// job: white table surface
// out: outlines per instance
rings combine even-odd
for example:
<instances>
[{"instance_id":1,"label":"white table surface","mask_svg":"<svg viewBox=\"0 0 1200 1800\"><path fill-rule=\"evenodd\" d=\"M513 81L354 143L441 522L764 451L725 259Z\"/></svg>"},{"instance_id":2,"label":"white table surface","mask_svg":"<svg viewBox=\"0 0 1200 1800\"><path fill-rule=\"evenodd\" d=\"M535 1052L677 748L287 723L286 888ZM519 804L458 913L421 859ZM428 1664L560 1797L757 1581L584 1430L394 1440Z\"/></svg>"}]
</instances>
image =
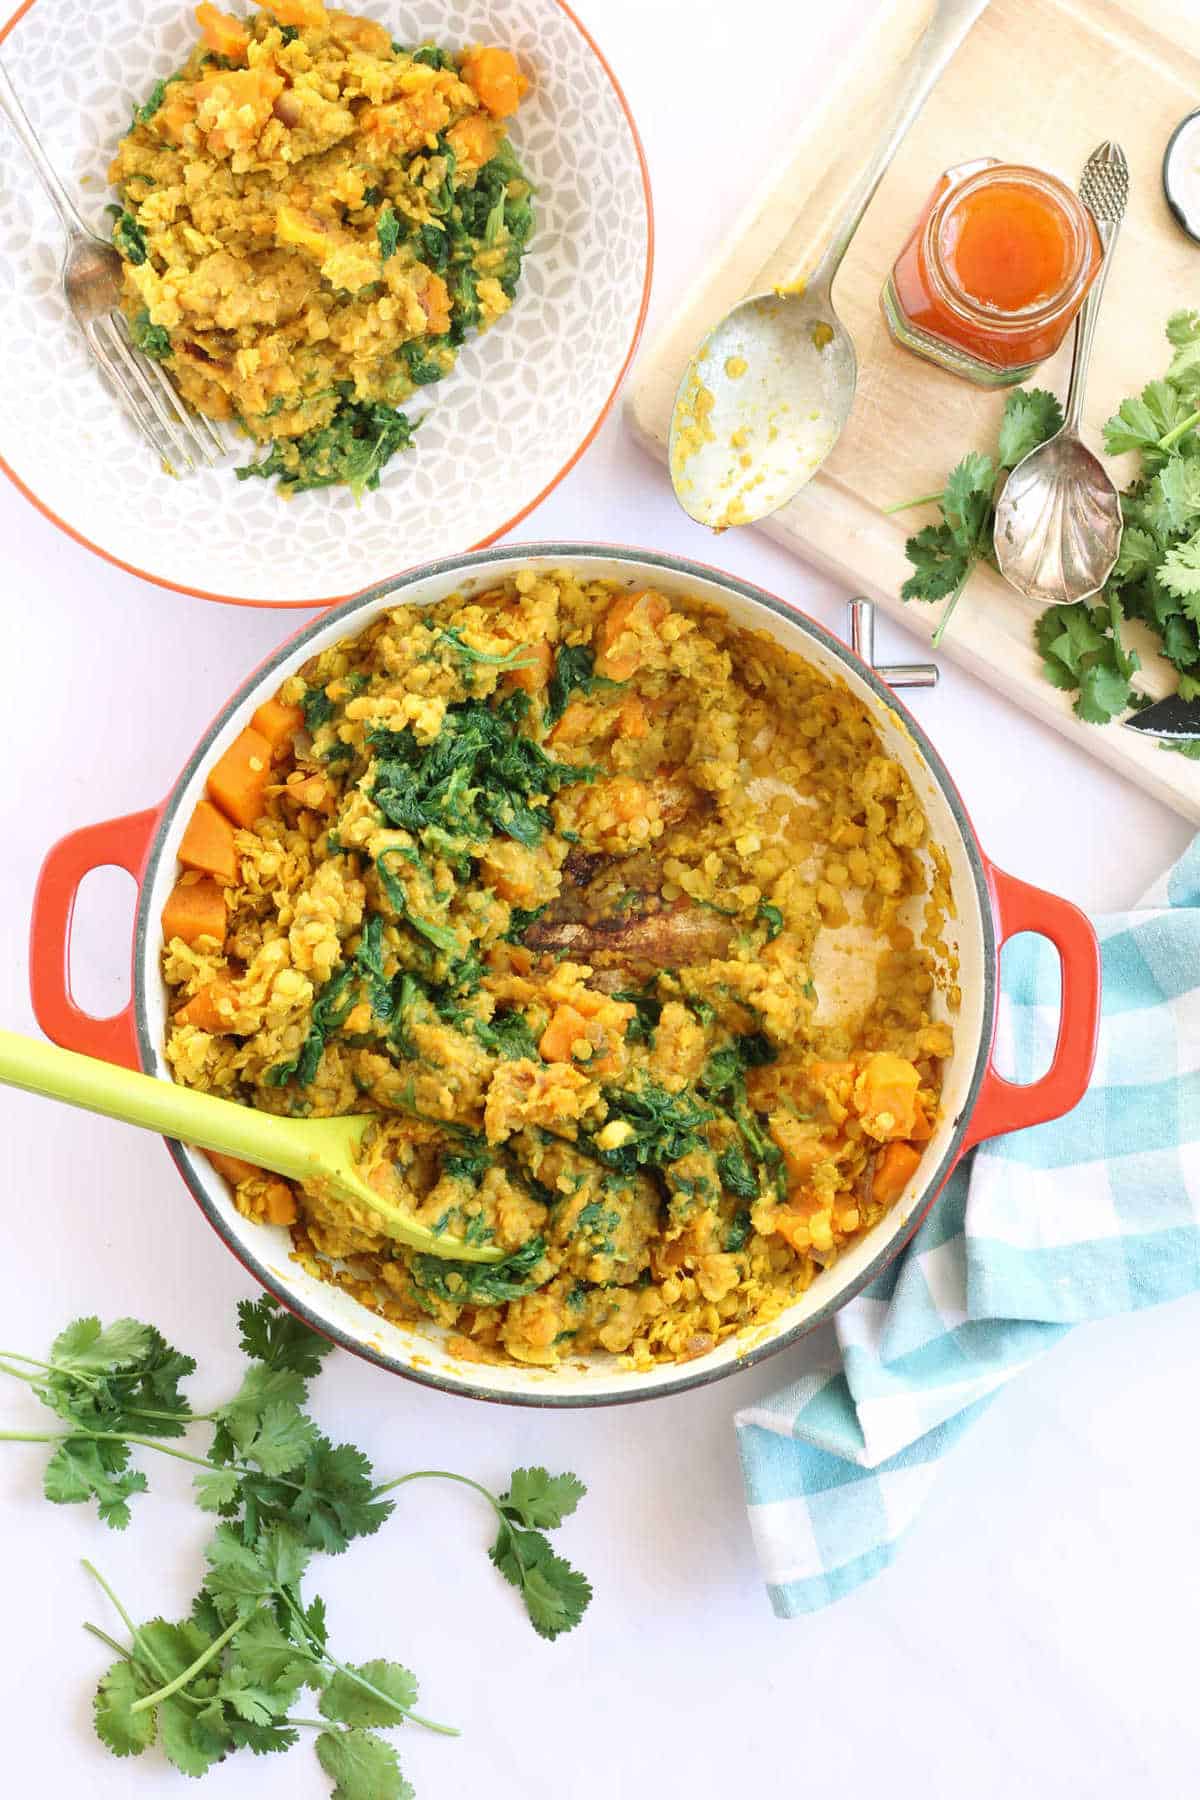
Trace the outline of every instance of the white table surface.
<instances>
[{"instance_id":1,"label":"white table surface","mask_svg":"<svg viewBox=\"0 0 1200 1800\"><path fill-rule=\"evenodd\" d=\"M431 1486L408 1488L387 1528L315 1570L344 1656L398 1656L421 1676L426 1710L464 1726L460 1743L403 1731L404 1764L422 1800L477 1792L496 1800L648 1800L651 1794L790 1796L810 1788L978 1799L1178 1796L1194 1790L1200 1742L1193 1649L1200 1585L1195 1349L1200 1303L1192 1300L1080 1331L1001 1397L954 1455L896 1567L829 1611L788 1625L773 1621L758 1579L741 1498L731 1413L805 1366L807 1349L698 1393L650 1406L554 1416L439 1397L338 1354L317 1386L315 1410L330 1433L362 1443L382 1472L441 1465L500 1482L515 1462L574 1467L592 1489L562 1546L592 1576L597 1596L581 1630L551 1646L537 1640L483 1556L488 1522L465 1492ZM34 1030L26 988L26 921L41 855L66 829L149 805L167 790L202 726L245 672L301 618L208 605L142 584L81 550L0 482L8 804L0 869L0 1020ZM187 1198L159 1142L123 1127L10 1093L3 1098L6 1238L0 1270L0 1340L36 1355L79 1312L146 1316L200 1360L195 1401L215 1404L237 1379L231 1317L250 1284ZM84 1616L118 1629L78 1562L93 1557L138 1617L187 1610L208 1525L190 1503L185 1471L147 1453L153 1486L124 1537L40 1497L41 1450L6 1444L0 1462L4 1555L0 1788L14 1795L170 1796L184 1783L152 1753L137 1764L110 1759L91 1736L90 1693L106 1654L78 1629ZM819 90L851 11L806 0L748 0L719 8L672 0L580 0L580 10L618 69L643 133L656 191L658 250L651 329L714 249L780 136ZM1002 866L1097 910L1125 906L1188 841L1185 824L947 663L939 690L915 706L957 778L986 849ZM617 416L521 535L608 538L719 560L841 628L844 596L758 536L732 531L718 545L686 519ZM110 871L81 903L75 979L98 1012L120 1006L127 976L131 883ZM328 1789L306 1744L282 1758L236 1758L205 1778L206 1795L317 1796ZM0 1420L36 1429L40 1410L7 1382ZM883 628L888 658L918 654L916 642Z\"/></svg>"}]
</instances>

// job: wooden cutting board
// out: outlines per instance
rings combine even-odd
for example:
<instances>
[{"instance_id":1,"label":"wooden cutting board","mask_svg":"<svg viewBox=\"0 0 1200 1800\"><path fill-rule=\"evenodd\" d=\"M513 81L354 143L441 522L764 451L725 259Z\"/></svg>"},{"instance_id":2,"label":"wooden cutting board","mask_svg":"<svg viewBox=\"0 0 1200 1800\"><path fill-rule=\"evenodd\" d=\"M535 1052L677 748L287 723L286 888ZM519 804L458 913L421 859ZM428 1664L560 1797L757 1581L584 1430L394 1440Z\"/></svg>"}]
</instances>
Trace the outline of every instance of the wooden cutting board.
<instances>
[{"instance_id":1,"label":"wooden cutting board","mask_svg":"<svg viewBox=\"0 0 1200 1800\"><path fill-rule=\"evenodd\" d=\"M877 301L888 269L941 171L984 154L1043 166L1075 184L1089 151L1107 136L1122 142L1131 168L1131 198L1100 316L1084 436L1099 451L1101 423L1126 396L1163 372L1170 354L1162 329L1171 310L1200 303L1200 250L1176 226L1161 195L1160 164L1169 133L1200 101L1200 12L1178 0L992 0L934 89L878 189L834 285L837 307L856 344L860 369L855 407L847 428L818 477L762 528L917 631L931 633L941 608L897 599L908 570L903 540L937 515L929 508L887 518L882 508L940 488L947 470L970 448L992 449L1004 396L974 388L892 345ZM879 117L879 96L927 12L931 0L891 0L870 28L836 88L774 162L769 184L730 232L728 253L702 279L639 363L629 405L638 439L664 460L674 391L695 346L737 298L804 276L819 256L843 196L862 167ZM1030 630L1040 608L1022 599L988 568L973 575L940 650L1192 820L1200 821L1200 766L1116 725L1096 728L1077 720L1068 697L1044 680ZM1156 653L1156 639L1138 625L1128 631L1143 660L1142 686L1156 696L1174 689L1173 672ZM1065 395L1070 342L1033 380ZM1113 465L1120 483L1133 471L1128 458Z\"/></svg>"}]
</instances>

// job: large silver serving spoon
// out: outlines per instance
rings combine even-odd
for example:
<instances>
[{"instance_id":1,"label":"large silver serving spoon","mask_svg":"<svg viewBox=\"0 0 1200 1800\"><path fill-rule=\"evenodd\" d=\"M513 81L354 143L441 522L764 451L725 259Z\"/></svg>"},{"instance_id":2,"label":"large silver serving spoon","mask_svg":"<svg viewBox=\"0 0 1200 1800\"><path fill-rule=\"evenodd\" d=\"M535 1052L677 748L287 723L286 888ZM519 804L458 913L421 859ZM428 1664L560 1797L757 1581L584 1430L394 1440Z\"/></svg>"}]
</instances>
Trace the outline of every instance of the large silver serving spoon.
<instances>
[{"instance_id":1,"label":"large silver serving spoon","mask_svg":"<svg viewBox=\"0 0 1200 1800\"><path fill-rule=\"evenodd\" d=\"M1072 604L1096 592L1105 584L1119 553L1123 524L1119 492L1100 460L1084 444L1079 435L1086 383L1101 299L1128 198L1128 166L1120 145L1105 141L1088 157L1078 191L1094 215L1104 251L1104 263L1078 314L1064 422L1058 433L1020 460L1009 475L996 510L993 539L998 566L1005 579L1027 598L1054 604Z\"/></svg>"},{"instance_id":2,"label":"large silver serving spoon","mask_svg":"<svg viewBox=\"0 0 1200 1800\"><path fill-rule=\"evenodd\" d=\"M741 300L709 333L690 362L677 391L669 438L669 466L676 496L692 519L717 529L760 520L787 502L810 480L832 448L850 414L858 368L852 340L833 308L832 283L874 191L938 76L987 4L987 0L922 0L915 17L919 38L896 61L897 92L877 140L833 227L828 246L806 279Z\"/></svg>"}]
</instances>

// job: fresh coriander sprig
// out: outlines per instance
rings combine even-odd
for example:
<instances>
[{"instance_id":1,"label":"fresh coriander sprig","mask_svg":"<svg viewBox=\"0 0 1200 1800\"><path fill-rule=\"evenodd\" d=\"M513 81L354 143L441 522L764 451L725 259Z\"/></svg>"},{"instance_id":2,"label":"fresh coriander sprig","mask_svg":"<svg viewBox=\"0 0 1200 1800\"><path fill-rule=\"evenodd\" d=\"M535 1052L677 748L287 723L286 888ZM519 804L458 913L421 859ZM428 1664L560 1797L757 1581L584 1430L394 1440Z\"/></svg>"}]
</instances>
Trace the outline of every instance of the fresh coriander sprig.
<instances>
[{"instance_id":1,"label":"fresh coriander sprig","mask_svg":"<svg viewBox=\"0 0 1200 1800\"><path fill-rule=\"evenodd\" d=\"M937 505L942 513L941 524L925 526L906 542L905 551L915 573L901 587L902 600L946 601L931 640L938 647L973 570L980 560L993 561L992 540L996 501L1002 479L1027 454L1058 431L1064 419L1058 401L1046 389L1014 390L1008 395L1000 428L995 458L971 451L950 473L942 491L886 509L893 513L918 506Z\"/></svg>"},{"instance_id":2,"label":"fresh coriander sprig","mask_svg":"<svg viewBox=\"0 0 1200 1800\"><path fill-rule=\"evenodd\" d=\"M1166 373L1123 401L1104 427L1104 449L1111 455L1135 454L1138 470L1122 492L1124 527L1119 557L1101 594L1073 605L1049 607L1037 620L1033 633L1046 679L1074 697L1074 710L1084 722L1101 724L1150 702L1133 684L1141 660L1123 641L1126 621L1138 620L1159 639L1161 658L1176 671L1178 692L1186 701L1200 696L1200 310L1187 308L1170 316L1165 332L1173 353ZM910 504L941 504L945 521L910 538L906 551L916 571L901 591L904 598L950 598L935 643L979 554L991 561L990 538L994 509L989 504L978 537L970 539L971 518L962 491L979 497L987 485L989 458L974 456L960 463L941 493ZM1002 471L1058 427L1047 394L1017 389L1007 399L996 461ZM1192 758L1200 757L1200 744L1186 743L1168 747Z\"/></svg>"},{"instance_id":3,"label":"fresh coriander sprig","mask_svg":"<svg viewBox=\"0 0 1200 1800\"><path fill-rule=\"evenodd\" d=\"M238 1748L258 1754L286 1750L306 1727L316 1730L315 1750L339 1800L411 1800L395 1750L377 1731L404 1721L450 1736L457 1731L416 1711L416 1679L402 1664L378 1658L354 1665L330 1650L321 1598L305 1602L301 1586L314 1553L339 1554L356 1537L375 1533L395 1508L390 1492L418 1479L453 1480L483 1496L499 1522L490 1560L520 1594L535 1632L551 1640L578 1623L591 1597L590 1583L552 1549L548 1536L576 1507L585 1490L574 1475L518 1468L501 1494L452 1471L422 1470L377 1483L369 1460L353 1445L331 1443L305 1411L307 1386L333 1347L266 1298L239 1304L240 1344L250 1363L235 1395L210 1413L193 1413L179 1383L196 1367L151 1327L134 1320L79 1320L58 1336L47 1359L0 1353L0 1371L26 1384L59 1418L58 1432L0 1432L0 1440L51 1444L43 1488L55 1503L96 1501L101 1518L119 1530L129 1525L131 1497L147 1488L145 1473L130 1465L133 1450L151 1450L194 1466L197 1505L220 1518L205 1552L207 1573L186 1620L135 1623L112 1587L87 1563L129 1633L125 1646L90 1621L84 1627L118 1656L100 1682L94 1709L97 1734L117 1756L139 1755L156 1741L179 1770L197 1776ZM165 1441L200 1423L213 1428L207 1456ZM293 1711L303 1687L317 1693L317 1719Z\"/></svg>"}]
</instances>

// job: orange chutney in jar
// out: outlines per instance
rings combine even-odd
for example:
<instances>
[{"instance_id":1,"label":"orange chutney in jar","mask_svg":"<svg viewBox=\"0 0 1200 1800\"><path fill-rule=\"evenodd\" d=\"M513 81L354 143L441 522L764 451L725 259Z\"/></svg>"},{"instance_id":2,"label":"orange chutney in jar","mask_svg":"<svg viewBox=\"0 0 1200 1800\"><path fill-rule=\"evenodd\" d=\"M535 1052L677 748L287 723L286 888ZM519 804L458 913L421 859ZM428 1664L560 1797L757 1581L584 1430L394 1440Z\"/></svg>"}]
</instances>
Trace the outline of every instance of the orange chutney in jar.
<instances>
[{"instance_id":1,"label":"orange chutney in jar","mask_svg":"<svg viewBox=\"0 0 1200 1800\"><path fill-rule=\"evenodd\" d=\"M894 338L915 353L982 385L999 386L1019 383L1060 346L1103 260L1103 251L1091 212L1075 193L1057 178L1032 168L986 159L951 169L941 179L896 262L882 296L883 315Z\"/></svg>"}]
</instances>

